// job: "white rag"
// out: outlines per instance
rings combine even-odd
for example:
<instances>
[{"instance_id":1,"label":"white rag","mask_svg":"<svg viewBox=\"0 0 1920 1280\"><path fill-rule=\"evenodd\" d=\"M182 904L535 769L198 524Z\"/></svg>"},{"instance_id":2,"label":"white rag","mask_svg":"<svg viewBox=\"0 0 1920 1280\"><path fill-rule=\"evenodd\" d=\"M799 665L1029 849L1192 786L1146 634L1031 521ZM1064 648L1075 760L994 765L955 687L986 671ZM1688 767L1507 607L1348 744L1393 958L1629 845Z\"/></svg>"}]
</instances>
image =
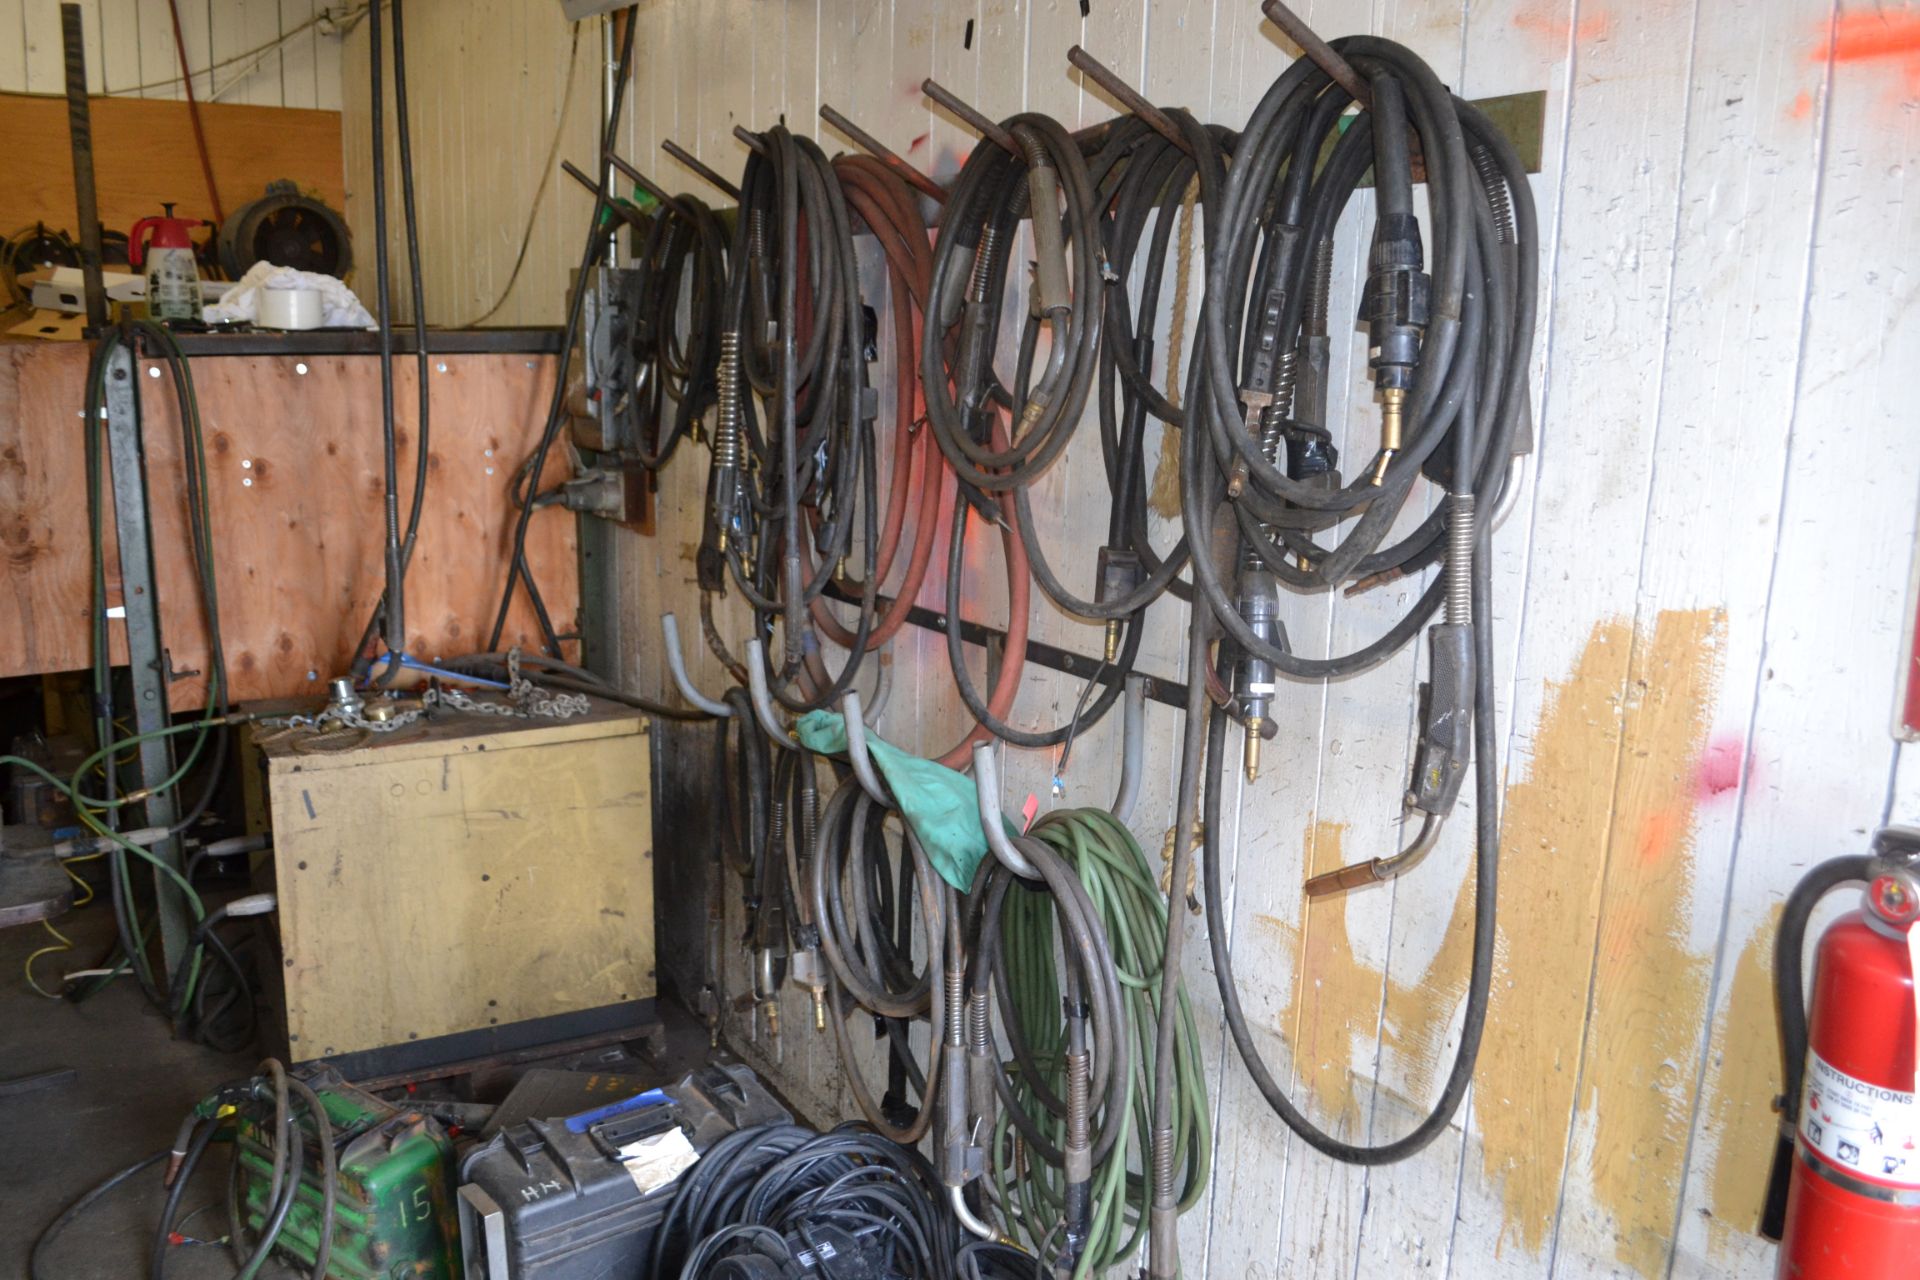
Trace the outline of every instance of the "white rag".
<instances>
[{"instance_id":1,"label":"white rag","mask_svg":"<svg viewBox=\"0 0 1920 1280\"><path fill-rule=\"evenodd\" d=\"M320 293L323 305L322 326L332 328L373 328L376 322L355 294L339 279L326 274L305 272L260 261L247 270L226 292L218 303L203 307L203 319L209 324L227 322L257 322L259 313L259 292L264 289L311 289Z\"/></svg>"}]
</instances>

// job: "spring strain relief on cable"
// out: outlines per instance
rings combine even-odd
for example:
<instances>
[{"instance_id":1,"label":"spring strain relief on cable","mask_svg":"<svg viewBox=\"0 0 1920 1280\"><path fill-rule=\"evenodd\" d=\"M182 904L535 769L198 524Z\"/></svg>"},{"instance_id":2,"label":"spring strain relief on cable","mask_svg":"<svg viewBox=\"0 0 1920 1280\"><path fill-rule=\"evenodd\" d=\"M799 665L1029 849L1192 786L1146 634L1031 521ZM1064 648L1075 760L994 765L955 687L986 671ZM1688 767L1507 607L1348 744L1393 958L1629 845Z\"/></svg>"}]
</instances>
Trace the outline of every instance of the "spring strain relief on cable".
<instances>
[{"instance_id":1,"label":"spring strain relief on cable","mask_svg":"<svg viewBox=\"0 0 1920 1280\"><path fill-rule=\"evenodd\" d=\"M982 228L975 251L968 291L969 300L982 303L987 299L990 287L998 238L996 228L989 224Z\"/></svg>"},{"instance_id":2,"label":"spring strain relief on cable","mask_svg":"<svg viewBox=\"0 0 1920 1280\"><path fill-rule=\"evenodd\" d=\"M713 463L715 467L738 469L741 463L740 401L739 392L740 368L740 336L737 331L728 330L721 333L717 384L718 411Z\"/></svg>"},{"instance_id":3,"label":"spring strain relief on cable","mask_svg":"<svg viewBox=\"0 0 1920 1280\"><path fill-rule=\"evenodd\" d=\"M1083 1149L1089 1144L1090 1124L1090 1057L1085 1051L1067 1055L1067 1146L1071 1149Z\"/></svg>"},{"instance_id":4,"label":"spring strain relief on cable","mask_svg":"<svg viewBox=\"0 0 1920 1280\"><path fill-rule=\"evenodd\" d=\"M967 1003L967 1022L970 1050L976 1054L985 1055L991 1053L991 1033L990 1020L984 995L976 994L969 997Z\"/></svg>"},{"instance_id":5,"label":"spring strain relief on cable","mask_svg":"<svg viewBox=\"0 0 1920 1280\"><path fill-rule=\"evenodd\" d=\"M947 1042L950 1047L957 1048L964 1046L965 1038L962 1011L965 1007L964 972L956 966L947 968L943 977L948 1012L947 1017L948 1031Z\"/></svg>"},{"instance_id":6,"label":"spring strain relief on cable","mask_svg":"<svg viewBox=\"0 0 1920 1280\"><path fill-rule=\"evenodd\" d=\"M1446 569L1446 611L1449 624L1471 625L1472 570L1475 539L1475 496L1471 493L1451 494L1448 527L1448 549Z\"/></svg>"},{"instance_id":7,"label":"spring strain relief on cable","mask_svg":"<svg viewBox=\"0 0 1920 1280\"><path fill-rule=\"evenodd\" d=\"M1171 1127L1155 1129L1152 1136L1153 1202L1157 1207L1174 1204L1174 1133Z\"/></svg>"},{"instance_id":8,"label":"spring strain relief on cable","mask_svg":"<svg viewBox=\"0 0 1920 1280\"><path fill-rule=\"evenodd\" d=\"M1486 193L1491 210L1498 244L1510 244L1516 241L1513 222L1511 194L1505 178L1492 151L1487 146L1475 144L1470 151L1472 162Z\"/></svg>"}]
</instances>

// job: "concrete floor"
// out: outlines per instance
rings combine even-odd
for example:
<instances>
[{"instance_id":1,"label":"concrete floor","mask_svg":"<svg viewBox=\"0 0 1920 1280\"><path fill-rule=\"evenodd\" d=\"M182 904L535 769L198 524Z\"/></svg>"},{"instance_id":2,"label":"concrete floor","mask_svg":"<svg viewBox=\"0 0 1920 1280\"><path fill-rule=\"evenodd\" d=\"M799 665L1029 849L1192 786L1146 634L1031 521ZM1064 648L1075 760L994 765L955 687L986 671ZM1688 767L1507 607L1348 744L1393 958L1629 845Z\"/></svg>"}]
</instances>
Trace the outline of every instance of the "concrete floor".
<instances>
[{"instance_id":1,"label":"concrete floor","mask_svg":"<svg viewBox=\"0 0 1920 1280\"><path fill-rule=\"evenodd\" d=\"M64 1207L111 1173L169 1145L184 1113L214 1085L253 1073L258 1054L227 1056L172 1038L168 1026L125 979L81 1007L36 996L21 975L26 955L50 941L40 926L0 930L0 1080L68 1065L78 1076L54 1088L0 1099L0 1277L27 1277L31 1245ZM163 1205L158 1165L112 1192L63 1233L45 1260L44 1280L118 1280L146 1276L153 1233ZM111 936L111 915L92 905L57 922L76 945L73 953L41 957L35 972L44 986L98 954ZM706 1057L706 1032L678 1009L662 1008L669 1034L664 1059L644 1065L665 1082ZM211 1157L182 1203L188 1209L215 1205L186 1224L190 1235L224 1235L224 1161ZM226 1248L186 1246L169 1250L166 1275L172 1280L226 1280L235 1270ZM270 1264L262 1280L281 1280L296 1273ZM639 1062L611 1069L641 1071Z\"/></svg>"}]
</instances>

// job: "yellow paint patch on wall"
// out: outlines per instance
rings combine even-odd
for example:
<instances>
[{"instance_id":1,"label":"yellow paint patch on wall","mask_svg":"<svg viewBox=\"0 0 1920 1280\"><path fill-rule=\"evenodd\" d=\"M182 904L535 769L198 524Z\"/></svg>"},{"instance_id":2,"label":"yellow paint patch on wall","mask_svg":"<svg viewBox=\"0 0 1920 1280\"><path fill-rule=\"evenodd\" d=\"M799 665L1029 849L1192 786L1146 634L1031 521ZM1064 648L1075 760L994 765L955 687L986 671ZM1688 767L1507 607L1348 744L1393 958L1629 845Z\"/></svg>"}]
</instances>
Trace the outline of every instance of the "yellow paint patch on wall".
<instances>
[{"instance_id":1,"label":"yellow paint patch on wall","mask_svg":"<svg viewBox=\"0 0 1920 1280\"><path fill-rule=\"evenodd\" d=\"M1260 920L1290 942L1297 955L1295 975L1279 1021L1302 1087L1313 1095L1317 1118L1335 1134L1356 1134L1362 1118L1351 1063L1356 1037L1373 1037L1381 996L1382 974L1355 958L1347 929L1344 897L1306 901L1301 924L1295 926L1269 916ZM1310 821L1303 837L1309 876L1344 866L1343 842L1345 823Z\"/></svg>"},{"instance_id":2,"label":"yellow paint patch on wall","mask_svg":"<svg viewBox=\"0 0 1920 1280\"><path fill-rule=\"evenodd\" d=\"M1569 678L1549 685L1522 782L1510 785L1505 800L1499 937L1488 1027L1478 1072L1474 1113L1482 1141L1482 1171L1504 1198L1503 1242L1540 1253L1557 1212L1576 1100L1589 1131L1591 1193L1608 1217L1618 1261L1637 1272L1659 1274L1664 1268L1683 1171L1699 1022L1704 1010L1708 964L1685 947L1692 865L1693 771L1708 729L1717 686L1723 618L1718 610L1662 611L1648 636L1621 619L1596 624ZM1455 934L1433 965L1432 1006L1389 1015L1389 1024L1432 1046L1456 1007L1466 944L1465 917L1457 904Z\"/></svg>"},{"instance_id":3,"label":"yellow paint patch on wall","mask_svg":"<svg viewBox=\"0 0 1920 1280\"><path fill-rule=\"evenodd\" d=\"M1476 1075L1474 1118L1481 1134L1483 1175L1502 1192L1504 1214L1501 1245L1515 1244L1536 1255L1542 1250L1557 1210L1591 970L1591 950L1620 738L1620 695L1625 684L1633 638L1631 623L1613 619L1595 625L1570 676L1547 687L1538 724L1522 745L1524 781L1508 786L1502 823L1502 871L1495 969L1485 1037Z\"/></svg>"},{"instance_id":4,"label":"yellow paint patch on wall","mask_svg":"<svg viewBox=\"0 0 1920 1280\"><path fill-rule=\"evenodd\" d=\"M1737 1238L1744 1240L1755 1230L1765 1197L1778 1123L1772 1104L1782 1088L1778 1030L1774 1000L1773 955L1782 906L1776 906L1768 921L1755 931L1742 951L1714 1029L1707 1087L1707 1130L1719 1139L1711 1171L1709 1210L1710 1245L1716 1253L1726 1253Z\"/></svg>"},{"instance_id":5,"label":"yellow paint patch on wall","mask_svg":"<svg viewBox=\"0 0 1920 1280\"><path fill-rule=\"evenodd\" d=\"M1591 1020L1586 1034L1580 1105L1594 1136L1589 1171L1594 1197L1610 1216L1616 1260L1640 1275L1664 1275L1682 1187L1710 962L1689 947L1696 764L1705 747L1718 687L1725 616L1720 610L1662 611L1650 639L1642 636L1634 645L1602 894Z\"/></svg>"}]
</instances>

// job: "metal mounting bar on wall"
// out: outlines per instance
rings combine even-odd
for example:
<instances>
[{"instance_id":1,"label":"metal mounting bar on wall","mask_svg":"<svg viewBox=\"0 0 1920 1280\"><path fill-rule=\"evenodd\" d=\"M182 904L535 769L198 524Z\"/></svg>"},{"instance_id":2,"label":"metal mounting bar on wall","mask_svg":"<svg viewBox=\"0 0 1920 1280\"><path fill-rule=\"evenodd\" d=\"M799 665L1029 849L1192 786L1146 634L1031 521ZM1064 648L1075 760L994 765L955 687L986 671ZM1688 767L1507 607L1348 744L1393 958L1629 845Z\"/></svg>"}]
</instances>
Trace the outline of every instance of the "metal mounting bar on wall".
<instances>
[{"instance_id":1,"label":"metal mounting bar on wall","mask_svg":"<svg viewBox=\"0 0 1920 1280\"><path fill-rule=\"evenodd\" d=\"M1101 684L1117 685L1128 678L1141 680L1146 698L1170 706L1184 708L1188 689L1184 683L1140 672L1124 673L1108 664L1103 673L1101 660L1029 638L1025 650L1027 662L1083 679L1091 679L1098 673ZM1004 646L1007 637L1004 630L961 618L958 632L963 641L983 648ZM907 621L914 626L944 635L950 628L950 616L916 605L909 608ZM843 603L859 605L859 597L830 580L823 594ZM893 600L885 595L876 595L876 610L891 608Z\"/></svg>"},{"instance_id":2,"label":"metal mounting bar on wall","mask_svg":"<svg viewBox=\"0 0 1920 1280\"><path fill-rule=\"evenodd\" d=\"M998 124L959 98L931 77L923 81L922 90L927 97L960 119L976 132L1016 157L1021 156L1021 149L1012 135Z\"/></svg>"},{"instance_id":3,"label":"metal mounting bar on wall","mask_svg":"<svg viewBox=\"0 0 1920 1280\"><path fill-rule=\"evenodd\" d=\"M823 103L818 111L821 119L844 134L857 145L885 164L905 181L937 202L944 203L948 197L947 189L934 179L918 170L902 157L865 131L831 106Z\"/></svg>"},{"instance_id":4,"label":"metal mounting bar on wall","mask_svg":"<svg viewBox=\"0 0 1920 1280\"><path fill-rule=\"evenodd\" d=\"M105 381L104 405L136 732L144 736L167 727L170 666L162 640L156 591L135 356L131 342L122 342L110 354ZM171 828L177 817L172 791L163 786L175 770L170 737L145 737L138 745L138 770L142 787L151 792L144 801L144 820L147 827ZM186 949L191 925L184 896L172 879L156 867L154 874L166 972L173 972ZM149 847L153 856L177 872L181 866L179 839L170 837Z\"/></svg>"},{"instance_id":5,"label":"metal mounting bar on wall","mask_svg":"<svg viewBox=\"0 0 1920 1280\"><path fill-rule=\"evenodd\" d=\"M671 139L662 139L661 146L664 151L731 199L738 201L741 193L739 188Z\"/></svg>"},{"instance_id":6,"label":"metal mounting bar on wall","mask_svg":"<svg viewBox=\"0 0 1920 1280\"><path fill-rule=\"evenodd\" d=\"M1188 141L1173 120L1077 43L1068 50L1068 62L1109 93L1127 109L1184 152L1192 154Z\"/></svg>"}]
</instances>

